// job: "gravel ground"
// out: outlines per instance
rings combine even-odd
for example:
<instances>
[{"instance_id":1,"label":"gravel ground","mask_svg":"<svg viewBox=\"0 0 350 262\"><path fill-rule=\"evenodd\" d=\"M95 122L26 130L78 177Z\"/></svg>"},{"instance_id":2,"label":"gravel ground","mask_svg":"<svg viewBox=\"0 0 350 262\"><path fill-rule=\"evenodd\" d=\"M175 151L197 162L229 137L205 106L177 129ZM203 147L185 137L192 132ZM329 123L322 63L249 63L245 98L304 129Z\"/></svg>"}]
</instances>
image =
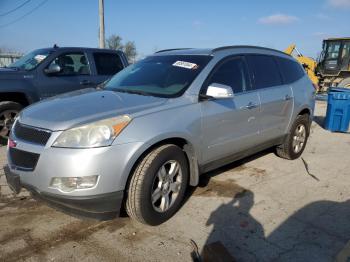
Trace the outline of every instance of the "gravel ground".
<instances>
[{"instance_id":1,"label":"gravel ground","mask_svg":"<svg viewBox=\"0 0 350 262\"><path fill-rule=\"evenodd\" d=\"M60 212L32 199L28 193L24 191L19 195L13 195L6 184L2 170L0 174L0 261L191 261L195 254L191 240L198 246L200 253L218 258L224 256L226 251L238 261L335 261L346 261L350 254L350 171L350 134L331 133L322 128L326 107L325 102L318 102L315 121L312 125L311 136L302 158L292 161L280 159L270 150L201 176L200 186L189 190L188 197L180 211L169 221L157 227L145 226L132 221L126 217L104 222L77 218ZM0 163L2 167L6 162L5 150L3 146L0 150Z\"/></svg>"}]
</instances>

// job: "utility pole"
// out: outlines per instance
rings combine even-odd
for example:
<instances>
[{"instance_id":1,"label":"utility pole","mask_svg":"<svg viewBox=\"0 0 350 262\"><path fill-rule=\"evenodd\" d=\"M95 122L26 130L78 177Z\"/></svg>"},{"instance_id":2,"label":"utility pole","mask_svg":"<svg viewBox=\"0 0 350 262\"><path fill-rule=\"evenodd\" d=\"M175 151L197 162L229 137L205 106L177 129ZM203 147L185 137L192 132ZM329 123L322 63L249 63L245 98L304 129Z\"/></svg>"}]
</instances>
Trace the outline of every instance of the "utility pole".
<instances>
[{"instance_id":1,"label":"utility pole","mask_svg":"<svg viewBox=\"0 0 350 262\"><path fill-rule=\"evenodd\" d=\"M104 0L99 0L99 47L101 48L105 48L105 34L104 17Z\"/></svg>"}]
</instances>

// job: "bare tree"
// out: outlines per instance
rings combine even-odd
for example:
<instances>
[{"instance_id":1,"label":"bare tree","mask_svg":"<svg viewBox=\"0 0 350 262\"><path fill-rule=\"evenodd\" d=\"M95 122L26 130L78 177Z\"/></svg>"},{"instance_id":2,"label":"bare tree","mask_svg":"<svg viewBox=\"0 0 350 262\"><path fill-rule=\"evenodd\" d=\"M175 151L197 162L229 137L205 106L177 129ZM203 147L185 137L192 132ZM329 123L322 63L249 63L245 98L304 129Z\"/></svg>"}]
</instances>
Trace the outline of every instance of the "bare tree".
<instances>
[{"instance_id":1,"label":"bare tree","mask_svg":"<svg viewBox=\"0 0 350 262\"><path fill-rule=\"evenodd\" d=\"M122 50L125 54L129 62L131 63L135 62L137 54L137 52L135 42L131 41L126 42L125 45L123 44L122 39L123 38L118 35L113 34L107 38L106 41L106 48L116 50Z\"/></svg>"},{"instance_id":2,"label":"bare tree","mask_svg":"<svg viewBox=\"0 0 350 262\"><path fill-rule=\"evenodd\" d=\"M136 47L135 43L132 41L128 41L124 46L123 50L126 55L127 58L130 63L134 63L136 59L137 54Z\"/></svg>"},{"instance_id":3,"label":"bare tree","mask_svg":"<svg viewBox=\"0 0 350 262\"><path fill-rule=\"evenodd\" d=\"M122 50L123 48L122 42L122 38L119 36L114 34L110 36L106 39L106 48L116 50Z\"/></svg>"}]
</instances>

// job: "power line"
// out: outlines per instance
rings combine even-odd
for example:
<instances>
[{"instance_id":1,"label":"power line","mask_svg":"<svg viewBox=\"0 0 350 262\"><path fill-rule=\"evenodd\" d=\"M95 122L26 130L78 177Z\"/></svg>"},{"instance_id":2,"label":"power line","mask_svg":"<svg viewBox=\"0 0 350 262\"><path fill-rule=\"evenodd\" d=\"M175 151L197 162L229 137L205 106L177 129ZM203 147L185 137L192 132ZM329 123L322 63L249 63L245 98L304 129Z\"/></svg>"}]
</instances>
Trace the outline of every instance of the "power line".
<instances>
[{"instance_id":1,"label":"power line","mask_svg":"<svg viewBox=\"0 0 350 262\"><path fill-rule=\"evenodd\" d=\"M11 10L4 13L0 14L0 16L5 16L19 9L31 1L32 0L28 0L26 1L17 7Z\"/></svg>"},{"instance_id":2,"label":"power line","mask_svg":"<svg viewBox=\"0 0 350 262\"><path fill-rule=\"evenodd\" d=\"M27 16L34 12L46 3L49 0L45 0L43 1L38 5L30 11L26 13L20 17L15 20L8 23L7 23L0 25L0 28L2 28L13 24L21 20Z\"/></svg>"}]
</instances>

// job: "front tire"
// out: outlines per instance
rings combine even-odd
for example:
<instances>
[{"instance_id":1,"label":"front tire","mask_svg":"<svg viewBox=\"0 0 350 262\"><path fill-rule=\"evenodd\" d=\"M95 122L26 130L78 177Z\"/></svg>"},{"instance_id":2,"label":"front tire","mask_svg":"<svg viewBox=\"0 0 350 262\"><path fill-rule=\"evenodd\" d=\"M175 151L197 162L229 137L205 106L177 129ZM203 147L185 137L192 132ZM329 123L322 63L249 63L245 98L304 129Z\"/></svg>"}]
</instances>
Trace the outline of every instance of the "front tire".
<instances>
[{"instance_id":1,"label":"front tire","mask_svg":"<svg viewBox=\"0 0 350 262\"><path fill-rule=\"evenodd\" d=\"M303 115L298 115L294 123L293 124L289 133L285 139L282 145L276 147L276 153L279 157L287 159L292 160L296 159L300 157L304 150L309 136L310 130L310 126L309 115L305 114Z\"/></svg>"},{"instance_id":2,"label":"front tire","mask_svg":"<svg viewBox=\"0 0 350 262\"><path fill-rule=\"evenodd\" d=\"M180 207L187 187L189 174L187 159L182 149L175 145L167 144L156 148L146 155L137 166L132 176L128 189L126 204L126 210L129 216L139 222L153 226L158 225L164 222L174 215Z\"/></svg>"}]
</instances>

